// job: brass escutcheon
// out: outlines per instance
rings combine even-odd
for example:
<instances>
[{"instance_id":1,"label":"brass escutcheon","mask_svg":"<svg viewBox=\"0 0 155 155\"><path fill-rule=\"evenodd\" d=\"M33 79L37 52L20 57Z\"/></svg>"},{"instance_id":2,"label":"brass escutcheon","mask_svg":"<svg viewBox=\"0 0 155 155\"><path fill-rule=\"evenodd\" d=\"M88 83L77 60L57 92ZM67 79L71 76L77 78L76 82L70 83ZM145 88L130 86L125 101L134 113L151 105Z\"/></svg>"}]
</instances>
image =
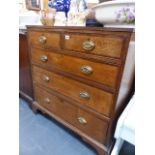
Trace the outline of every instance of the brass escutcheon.
<instances>
[{"instance_id":1,"label":"brass escutcheon","mask_svg":"<svg viewBox=\"0 0 155 155\"><path fill-rule=\"evenodd\" d=\"M42 55L40 58L41 61L43 62L47 62L48 61L48 57L46 55Z\"/></svg>"},{"instance_id":2,"label":"brass escutcheon","mask_svg":"<svg viewBox=\"0 0 155 155\"><path fill-rule=\"evenodd\" d=\"M50 103L50 99L47 97L45 97L44 100L45 103L48 104Z\"/></svg>"},{"instance_id":3,"label":"brass escutcheon","mask_svg":"<svg viewBox=\"0 0 155 155\"><path fill-rule=\"evenodd\" d=\"M82 117L78 117L78 119L79 123L85 125L83 124L87 124L87 123L86 119Z\"/></svg>"},{"instance_id":4,"label":"brass escutcheon","mask_svg":"<svg viewBox=\"0 0 155 155\"><path fill-rule=\"evenodd\" d=\"M44 36L40 36L38 40L40 44L45 44L47 40L48 39Z\"/></svg>"},{"instance_id":5,"label":"brass escutcheon","mask_svg":"<svg viewBox=\"0 0 155 155\"><path fill-rule=\"evenodd\" d=\"M86 99L90 99L90 95L86 92L82 91L82 93L81 91L79 95L80 97L81 98Z\"/></svg>"},{"instance_id":6,"label":"brass escutcheon","mask_svg":"<svg viewBox=\"0 0 155 155\"><path fill-rule=\"evenodd\" d=\"M95 47L95 43L93 41L87 40L88 41L84 41L83 44L83 49L89 51L93 50Z\"/></svg>"},{"instance_id":7,"label":"brass escutcheon","mask_svg":"<svg viewBox=\"0 0 155 155\"><path fill-rule=\"evenodd\" d=\"M84 65L85 66L83 66L80 68L81 72L88 75L92 73L93 71L92 67Z\"/></svg>"},{"instance_id":8,"label":"brass escutcheon","mask_svg":"<svg viewBox=\"0 0 155 155\"><path fill-rule=\"evenodd\" d=\"M42 81L49 82L49 80L50 80L48 76L44 75L43 75L42 79L44 80Z\"/></svg>"}]
</instances>

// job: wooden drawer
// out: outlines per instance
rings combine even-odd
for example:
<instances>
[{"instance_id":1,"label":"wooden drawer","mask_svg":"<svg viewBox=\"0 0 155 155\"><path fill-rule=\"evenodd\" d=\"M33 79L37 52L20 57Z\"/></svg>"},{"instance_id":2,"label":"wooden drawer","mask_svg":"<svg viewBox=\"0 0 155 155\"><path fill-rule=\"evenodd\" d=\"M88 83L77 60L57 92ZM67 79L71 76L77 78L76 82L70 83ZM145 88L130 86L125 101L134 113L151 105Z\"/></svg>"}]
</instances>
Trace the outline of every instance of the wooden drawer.
<instances>
[{"instance_id":1,"label":"wooden drawer","mask_svg":"<svg viewBox=\"0 0 155 155\"><path fill-rule=\"evenodd\" d=\"M32 45L34 45L44 48L49 48L60 49L60 35L59 33L51 32L52 33L42 32L41 32L32 31L28 32L29 39L29 43Z\"/></svg>"},{"instance_id":2,"label":"wooden drawer","mask_svg":"<svg viewBox=\"0 0 155 155\"><path fill-rule=\"evenodd\" d=\"M100 83L113 88L116 88L116 82L119 68L118 67L105 64L99 63L94 62L83 59L78 58L57 53L45 51L37 49L32 48L31 51L32 61L38 64L44 65L49 67L53 66L61 70L81 77L87 79Z\"/></svg>"},{"instance_id":3,"label":"wooden drawer","mask_svg":"<svg viewBox=\"0 0 155 155\"><path fill-rule=\"evenodd\" d=\"M96 116L89 113L67 102L45 91L40 88L35 86L34 88L35 92L35 98L38 103L62 119L68 122L82 131L89 136L93 138L102 143L105 143L105 140L108 127L108 122L106 121L101 120L101 119L96 117Z\"/></svg>"},{"instance_id":4,"label":"wooden drawer","mask_svg":"<svg viewBox=\"0 0 155 155\"><path fill-rule=\"evenodd\" d=\"M81 52L89 53L93 54L106 56L119 58L121 57L121 53L123 48L123 43L124 39L122 37L114 35L112 37L111 35L93 36L89 34L78 34L66 33L64 36L64 49L76 51Z\"/></svg>"},{"instance_id":5,"label":"wooden drawer","mask_svg":"<svg viewBox=\"0 0 155 155\"><path fill-rule=\"evenodd\" d=\"M75 120L75 119L77 116L78 109L74 106L71 104L67 104L66 102L59 98L49 93L41 88L40 88L36 86L34 86L35 100L36 101L44 107L49 110L53 113L55 113L55 114L63 119L68 122L72 124L74 124Z\"/></svg>"},{"instance_id":6,"label":"wooden drawer","mask_svg":"<svg viewBox=\"0 0 155 155\"><path fill-rule=\"evenodd\" d=\"M97 88L93 87L87 85L71 79L54 73L48 71L37 67L33 66L33 79L34 83L37 83L52 89L66 96L71 98L79 103L92 109L98 112L107 116L110 116L111 111L113 103L113 94L109 93Z\"/></svg>"}]
</instances>

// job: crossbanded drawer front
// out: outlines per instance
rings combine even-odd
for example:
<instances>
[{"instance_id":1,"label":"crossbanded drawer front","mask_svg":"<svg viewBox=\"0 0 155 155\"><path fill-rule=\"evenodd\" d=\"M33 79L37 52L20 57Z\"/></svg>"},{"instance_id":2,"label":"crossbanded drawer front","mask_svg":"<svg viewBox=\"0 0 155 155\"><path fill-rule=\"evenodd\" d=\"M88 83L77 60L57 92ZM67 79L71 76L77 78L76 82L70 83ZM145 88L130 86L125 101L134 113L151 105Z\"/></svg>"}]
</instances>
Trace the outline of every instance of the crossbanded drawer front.
<instances>
[{"instance_id":1,"label":"crossbanded drawer front","mask_svg":"<svg viewBox=\"0 0 155 155\"><path fill-rule=\"evenodd\" d=\"M103 84L107 86L115 89L116 87L116 83L119 70L119 68L118 67L106 64L98 63L82 59L76 57L68 56L62 54L46 51L44 51L37 49L32 48L31 51L32 62L42 65L50 67L51 66L53 66L60 70L67 72L73 75L77 76L90 80Z\"/></svg>"},{"instance_id":2,"label":"crossbanded drawer front","mask_svg":"<svg viewBox=\"0 0 155 155\"><path fill-rule=\"evenodd\" d=\"M79 103L100 113L107 116L110 116L111 111L113 104L113 94L106 92L102 90L85 84L66 77L48 71L35 66L33 66L33 79L34 83L37 83L44 86L54 90L70 98L71 98Z\"/></svg>"},{"instance_id":3,"label":"crossbanded drawer front","mask_svg":"<svg viewBox=\"0 0 155 155\"><path fill-rule=\"evenodd\" d=\"M124 39L122 37L113 35L114 36L106 35L98 36L94 36L83 34L77 34L67 33L63 35L64 41L64 49L69 50L81 52L93 54L107 56L111 57L120 58L121 56L121 55L123 44Z\"/></svg>"},{"instance_id":4,"label":"crossbanded drawer front","mask_svg":"<svg viewBox=\"0 0 155 155\"><path fill-rule=\"evenodd\" d=\"M106 135L108 127L108 122L96 117L96 116L89 113L83 110L76 106L72 105L72 104L67 102L62 99L57 97L50 93L36 86L34 87L35 97L36 101L45 108L59 117L64 120L76 127L89 136L100 142L104 144L105 143Z\"/></svg>"},{"instance_id":5,"label":"crossbanded drawer front","mask_svg":"<svg viewBox=\"0 0 155 155\"><path fill-rule=\"evenodd\" d=\"M29 32L28 33L29 38L29 42L32 46L33 45L44 48L51 48L60 49L60 35L59 33L51 32L52 33L45 32L41 32L31 31Z\"/></svg>"},{"instance_id":6,"label":"crossbanded drawer front","mask_svg":"<svg viewBox=\"0 0 155 155\"><path fill-rule=\"evenodd\" d=\"M42 106L63 119L68 122L72 124L75 124L75 119L77 116L78 109L74 106L72 104L68 104L63 100L55 96L50 93L49 93L41 88L38 87L34 85L34 89L35 99L41 106L42 104Z\"/></svg>"}]
</instances>

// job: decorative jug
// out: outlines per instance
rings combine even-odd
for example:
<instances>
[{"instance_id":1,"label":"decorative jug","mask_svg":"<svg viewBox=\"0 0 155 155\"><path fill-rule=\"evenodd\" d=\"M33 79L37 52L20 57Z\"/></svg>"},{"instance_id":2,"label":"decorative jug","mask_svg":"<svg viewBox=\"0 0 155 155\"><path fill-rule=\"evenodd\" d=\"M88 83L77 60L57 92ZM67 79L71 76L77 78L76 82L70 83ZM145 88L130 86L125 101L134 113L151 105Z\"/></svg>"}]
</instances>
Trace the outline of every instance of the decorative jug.
<instances>
[{"instance_id":1,"label":"decorative jug","mask_svg":"<svg viewBox=\"0 0 155 155\"><path fill-rule=\"evenodd\" d=\"M68 10L69 12L70 4L70 0L49 0L48 6L51 8L55 8L57 12L65 12L65 13L67 17Z\"/></svg>"},{"instance_id":2,"label":"decorative jug","mask_svg":"<svg viewBox=\"0 0 155 155\"><path fill-rule=\"evenodd\" d=\"M53 10L54 11L48 10L41 10L40 13L40 20L43 25L46 25L53 26L54 22L55 11Z\"/></svg>"}]
</instances>

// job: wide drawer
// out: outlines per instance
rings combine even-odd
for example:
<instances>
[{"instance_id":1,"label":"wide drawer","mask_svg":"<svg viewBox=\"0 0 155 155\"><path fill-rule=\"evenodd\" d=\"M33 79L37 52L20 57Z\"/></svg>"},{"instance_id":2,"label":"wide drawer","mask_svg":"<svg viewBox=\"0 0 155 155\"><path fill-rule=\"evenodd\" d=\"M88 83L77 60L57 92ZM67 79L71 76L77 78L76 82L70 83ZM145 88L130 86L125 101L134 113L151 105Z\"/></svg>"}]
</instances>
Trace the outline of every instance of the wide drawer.
<instances>
[{"instance_id":1,"label":"wide drawer","mask_svg":"<svg viewBox=\"0 0 155 155\"><path fill-rule=\"evenodd\" d=\"M123 43L124 39L122 37L114 35L113 36L111 35L93 36L89 34L90 35L84 34L77 34L67 33L65 34L64 35L64 49L76 51L81 52L89 53L93 54L106 56L119 58L121 57L121 53L123 48Z\"/></svg>"},{"instance_id":2,"label":"wide drawer","mask_svg":"<svg viewBox=\"0 0 155 155\"><path fill-rule=\"evenodd\" d=\"M48 71L35 66L33 66L33 79L34 83L37 83L52 89L70 98L71 98L84 106L86 106L98 112L107 116L110 116L111 111L113 103L113 94L106 92L102 90L82 83L66 77Z\"/></svg>"},{"instance_id":3,"label":"wide drawer","mask_svg":"<svg viewBox=\"0 0 155 155\"><path fill-rule=\"evenodd\" d=\"M115 66L99 63L94 62L79 58L65 55L57 53L51 52L45 50L45 51L38 49L32 48L31 50L31 54L32 62L36 62L35 63L47 66L53 66L61 70L81 77L87 79L100 83L113 88L116 88L116 84L118 73L119 68Z\"/></svg>"},{"instance_id":4,"label":"wide drawer","mask_svg":"<svg viewBox=\"0 0 155 155\"><path fill-rule=\"evenodd\" d=\"M63 100L40 88L35 86L34 88L35 94L35 100L41 105L62 119L66 121L79 129L89 136L102 143L105 143L105 140L108 127L108 122L100 119L90 113L87 112Z\"/></svg>"},{"instance_id":5,"label":"wide drawer","mask_svg":"<svg viewBox=\"0 0 155 155\"><path fill-rule=\"evenodd\" d=\"M44 48L49 48L60 49L60 35L59 33L51 32L42 32L30 31L28 32L29 40L29 44L37 46Z\"/></svg>"}]
</instances>

